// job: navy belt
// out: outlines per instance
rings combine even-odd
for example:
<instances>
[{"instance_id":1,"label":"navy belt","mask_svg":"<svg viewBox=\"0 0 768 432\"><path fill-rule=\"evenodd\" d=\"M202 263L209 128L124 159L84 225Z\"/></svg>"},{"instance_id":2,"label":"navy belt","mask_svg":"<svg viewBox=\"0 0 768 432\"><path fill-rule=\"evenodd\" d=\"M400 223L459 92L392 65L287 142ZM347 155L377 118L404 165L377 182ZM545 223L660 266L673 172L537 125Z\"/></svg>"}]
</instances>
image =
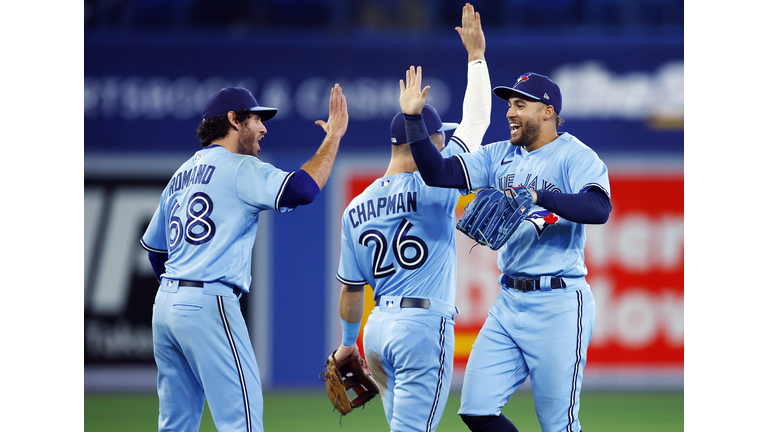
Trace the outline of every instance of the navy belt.
<instances>
[{"instance_id":1,"label":"navy belt","mask_svg":"<svg viewBox=\"0 0 768 432\"><path fill-rule=\"evenodd\" d=\"M187 287L204 288L204 283L199 281L179 280L179 286L182 287ZM238 286L234 286L233 289L233 293L237 296L241 295L241 291Z\"/></svg>"},{"instance_id":2,"label":"navy belt","mask_svg":"<svg viewBox=\"0 0 768 432\"><path fill-rule=\"evenodd\" d=\"M416 308L429 309L431 304L430 300L428 299L409 297L402 297L400 303L400 308ZM375 298L375 305L379 307L380 301L380 297Z\"/></svg>"},{"instance_id":3,"label":"navy belt","mask_svg":"<svg viewBox=\"0 0 768 432\"><path fill-rule=\"evenodd\" d=\"M539 277L535 279L519 278L512 278L504 274L500 283L505 287L521 291L528 291L541 290L540 281ZM560 277L551 277L551 289L561 289L566 288L566 282Z\"/></svg>"}]
</instances>

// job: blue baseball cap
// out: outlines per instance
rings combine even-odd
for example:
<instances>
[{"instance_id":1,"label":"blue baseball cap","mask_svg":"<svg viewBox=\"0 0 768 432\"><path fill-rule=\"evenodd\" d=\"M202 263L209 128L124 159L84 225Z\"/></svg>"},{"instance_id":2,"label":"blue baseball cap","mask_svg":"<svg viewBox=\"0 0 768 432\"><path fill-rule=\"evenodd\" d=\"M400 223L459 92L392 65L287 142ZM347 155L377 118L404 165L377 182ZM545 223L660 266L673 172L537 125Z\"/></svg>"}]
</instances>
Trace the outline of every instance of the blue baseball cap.
<instances>
[{"instance_id":1,"label":"blue baseball cap","mask_svg":"<svg viewBox=\"0 0 768 432\"><path fill-rule=\"evenodd\" d=\"M513 87L499 86L492 89L495 95L507 101L515 94L522 95L542 102L548 105L552 105L556 113L559 115L562 105L562 98L559 86L546 76L534 73L527 73L520 76Z\"/></svg>"},{"instance_id":2,"label":"blue baseball cap","mask_svg":"<svg viewBox=\"0 0 768 432\"><path fill-rule=\"evenodd\" d=\"M261 117L261 121L265 122L275 116L277 112L277 108L259 106L251 92L245 88L237 87L223 88L208 100L203 108L203 119L207 119L233 111L248 110L256 113Z\"/></svg>"},{"instance_id":3,"label":"blue baseball cap","mask_svg":"<svg viewBox=\"0 0 768 432\"><path fill-rule=\"evenodd\" d=\"M442 132L455 129L460 125L457 123L443 123L437 112L432 106L425 103L422 114L429 136L439 131ZM404 114L400 112L394 116L390 126L391 145L398 145L407 143Z\"/></svg>"}]
</instances>

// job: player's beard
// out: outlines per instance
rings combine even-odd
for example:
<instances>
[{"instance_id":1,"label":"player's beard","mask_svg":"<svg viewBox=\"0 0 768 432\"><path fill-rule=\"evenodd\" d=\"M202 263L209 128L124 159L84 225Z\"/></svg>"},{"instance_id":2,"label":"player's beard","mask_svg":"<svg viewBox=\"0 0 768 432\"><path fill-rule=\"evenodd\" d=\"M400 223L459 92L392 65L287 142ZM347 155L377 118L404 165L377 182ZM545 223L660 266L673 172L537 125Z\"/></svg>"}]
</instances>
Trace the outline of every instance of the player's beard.
<instances>
[{"instance_id":1,"label":"player's beard","mask_svg":"<svg viewBox=\"0 0 768 432\"><path fill-rule=\"evenodd\" d=\"M257 157L260 150L257 137L249 128L244 128L240 133L238 137L238 154L250 155L256 157Z\"/></svg>"},{"instance_id":2,"label":"player's beard","mask_svg":"<svg viewBox=\"0 0 768 432\"><path fill-rule=\"evenodd\" d=\"M533 119L522 121L520 135L516 140L511 138L511 143L516 146L522 146L527 147L537 141L541 133L541 125L540 121Z\"/></svg>"}]
</instances>

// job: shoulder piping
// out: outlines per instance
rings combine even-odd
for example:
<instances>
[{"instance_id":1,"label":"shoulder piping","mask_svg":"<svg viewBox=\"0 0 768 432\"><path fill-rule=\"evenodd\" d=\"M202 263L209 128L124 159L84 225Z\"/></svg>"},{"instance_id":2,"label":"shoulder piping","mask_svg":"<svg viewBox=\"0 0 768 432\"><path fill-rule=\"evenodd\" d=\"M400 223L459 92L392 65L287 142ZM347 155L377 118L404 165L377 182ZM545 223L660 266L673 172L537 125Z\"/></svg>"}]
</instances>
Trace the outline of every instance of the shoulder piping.
<instances>
[{"instance_id":1,"label":"shoulder piping","mask_svg":"<svg viewBox=\"0 0 768 432\"><path fill-rule=\"evenodd\" d=\"M448 141L453 141L457 143L463 150L465 152L469 152L469 149L467 145L458 137L454 135L454 136L450 137L452 138Z\"/></svg>"}]
</instances>

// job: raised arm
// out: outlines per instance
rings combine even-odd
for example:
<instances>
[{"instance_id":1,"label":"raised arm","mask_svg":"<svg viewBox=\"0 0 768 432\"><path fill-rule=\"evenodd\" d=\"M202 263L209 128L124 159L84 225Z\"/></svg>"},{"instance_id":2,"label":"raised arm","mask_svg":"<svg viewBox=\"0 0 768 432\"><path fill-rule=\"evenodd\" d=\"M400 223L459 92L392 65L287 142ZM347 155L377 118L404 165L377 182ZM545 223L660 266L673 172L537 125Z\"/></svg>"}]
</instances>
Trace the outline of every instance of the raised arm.
<instances>
[{"instance_id":1,"label":"raised arm","mask_svg":"<svg viewBox=\"0 0 768 432\"><path fill-rule=\"evenodd\" d=\"M467 188L460 160L455 155L445 159L437 150L430 140L421 112L425 103L429 87L421 88L422 76L421 66L415 69L413 65L406 73L406 80L400 80L401 95L399 100L402 112L404 113L406 134L413 158L426 185L441 187L463 189Z\"/></svg>"},{"instance_id":2,"label":"raised arm","mask_svg":"<svg viewBox=\"0 0 768 432\"><path fill-rule=\"evenodd\" d=\"M347 129L349 117L348 114L346 100L338 83L332 88L329 104L329 114L328 121L319 120L314 123L320 125L327 134L314 156L301 167L315 182L320 190L324 187L330 175L341 140Z\"/></svg>"},{"instance_id":3,"label":"raised arm","mask_svg":"<svg viewBox=\"0 0 768 432\"><path fill-rule=\"evenodd\" d=\"M486 46L479 13L475 11L472 5L468 3L463 7L462 16L462 27L455 27L468 53L467 76L467 85L463 102L463 108L462 121L452 135L452 139L456 141L471 152L480 147L485 133L490 124L492 98L491 87L488 69L484 54Z\"/></svg>"},{"instance_id":4,"label":"raised arm","mask_svg":"<svg viewBox=\"0 0 768 432\"><path fill-rule=\"evenodd\" d=\"M346 101L340 86L336 84L332 90L329 105L329 115L328 122L319 120L314 123L320 125L327 134L314 156L299 169L289 177L279 203L279 207L294 207L312 203L326 183L330 175L341 140L346 131L348 124L348 115Z\"/></svg>"}]
</instances>

